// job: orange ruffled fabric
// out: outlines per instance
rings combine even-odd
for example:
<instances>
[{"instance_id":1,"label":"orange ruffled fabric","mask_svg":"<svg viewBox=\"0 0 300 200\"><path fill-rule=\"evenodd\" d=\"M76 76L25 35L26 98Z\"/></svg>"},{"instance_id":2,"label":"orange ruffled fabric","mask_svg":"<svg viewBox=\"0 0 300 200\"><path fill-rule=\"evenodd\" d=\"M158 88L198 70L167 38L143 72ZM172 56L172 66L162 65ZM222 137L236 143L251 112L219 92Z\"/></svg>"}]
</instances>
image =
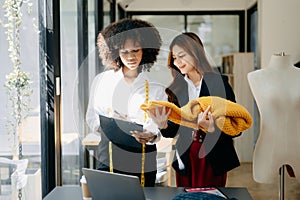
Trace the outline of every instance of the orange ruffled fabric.
<instances>
[{"instance_id":1,"label":"orange ruffled fabric","mask_svg":"<svg viewBox=\"0 0 300 200\"><path fill-rule=\"evenodd\" d=\"M252 118L249 112L241 105L220 97L212 96L208 96L206 97L200 97L194 100L189 101L186 105L180 108L174 104L166 101L150 101L147 103L142 104L140 108L145 111L155 112L154 111L155 108L165 106L167 110L171 108L171 112L169 116L169 120L175 123L192 128L197 129L202 127L198 127L197 123L198 113L205 111L209 104L211 106L210 110L214 119L216 126L226 134L231 136L235 136L239 134L243 131L251 127L252 123Z\"/></svg>"}]
</instances>

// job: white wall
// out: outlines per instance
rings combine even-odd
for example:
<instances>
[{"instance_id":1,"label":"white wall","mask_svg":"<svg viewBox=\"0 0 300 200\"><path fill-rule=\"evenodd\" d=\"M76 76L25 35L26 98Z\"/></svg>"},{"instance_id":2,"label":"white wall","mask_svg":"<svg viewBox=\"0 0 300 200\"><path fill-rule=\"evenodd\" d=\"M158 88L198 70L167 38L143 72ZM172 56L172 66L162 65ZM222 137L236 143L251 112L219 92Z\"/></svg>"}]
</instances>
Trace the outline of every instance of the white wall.
<instances>
[{"instance_id":1,"label":"white wall","mask_svg":"<svg viewBox=\"0 0 300 200\"><path fill-rule=\"evenodd\" d=\"M125 10L130 11L144 11L142 10L151 11L158 11L156 10L165 11L190 11L213 10L244 10L246 6L246 1L250 1L248 0L118 0ZM124 5L128 5L127 9Z\"/></svg>"},{"instance_id":2,"label":"white wall","mask_svg":"<svg viewBox=\"0 0 300 200\"><path fill-rule=\"evenodd\" d=\"M300 0L258 0L259 36L259 47L260 65L261 69L267 65L272 54L279 53L283 51L287 54L291 55L292 63L297 63L300 59L300 21L299 23L300 15L299 9L300 7Z\"/></svg>"},{"instance_id":3,"label":"white wall","mask_svg":"<svg viewBox=\"0 0 300 200\"><path fill-rule=\"evenodd\" d=\"M246 7L247 9L252 7L256 2L257 4L257 0L246 0Z\"/></svg>"}]
</instances>

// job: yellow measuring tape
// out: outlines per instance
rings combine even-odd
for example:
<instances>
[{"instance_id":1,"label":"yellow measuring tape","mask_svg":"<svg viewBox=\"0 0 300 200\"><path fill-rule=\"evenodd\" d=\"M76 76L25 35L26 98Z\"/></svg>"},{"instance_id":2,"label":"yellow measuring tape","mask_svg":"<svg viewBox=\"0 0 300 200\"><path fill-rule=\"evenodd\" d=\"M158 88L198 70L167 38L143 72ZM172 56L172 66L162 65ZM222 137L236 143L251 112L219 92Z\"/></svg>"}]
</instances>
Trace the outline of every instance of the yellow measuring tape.
<instances>
[{"instance_id":1,"label":"yellow measuring tape","mask_svg":"<svg viewBox=\"0 0 300 200\"><path fill-rule=\"evenodd\" d=\"M146 145L144 144L142 144L142 158L141 175L141 186L144 186L145 184L145 177L144 173L145 169L145 155ZM113 142L109 141L109 169L112 174L113 172L113 166L112 149L112 143ZM145 80L145 103L148 103L149 99L149 84L147 80ZM147 114L148 113L144 112L144 122L146 122L147 118Z\"/></svg>"},{"instance_id":2,"label":"yellow measuring tape","mask_svg":"<svg viewBox=\"0 0 300 200\"><path fill-rule=\"evenodd\" d=\"M113 142L109 141L109 156L110 164L109 168L111 173L113 173L113 166L112 151L112 143Z\"/></svg>"},{"instance_id":3,"label":"yellow measuring tape","mask_svg":"<svg viewBox=\"0 0 300 200\"><path fill-rule=\"evenodd\" d=\"M146 146L143 142L142 147L142 159L141 180L141 186L144 186L145 184L144 168L145 164L145 152ZM149 84L147 80L145 80L145 103L147 104L149 100ZM144 112L144 122L146 122L147 118L147 114L148 113Z\"/></svg>"}]
</instances>

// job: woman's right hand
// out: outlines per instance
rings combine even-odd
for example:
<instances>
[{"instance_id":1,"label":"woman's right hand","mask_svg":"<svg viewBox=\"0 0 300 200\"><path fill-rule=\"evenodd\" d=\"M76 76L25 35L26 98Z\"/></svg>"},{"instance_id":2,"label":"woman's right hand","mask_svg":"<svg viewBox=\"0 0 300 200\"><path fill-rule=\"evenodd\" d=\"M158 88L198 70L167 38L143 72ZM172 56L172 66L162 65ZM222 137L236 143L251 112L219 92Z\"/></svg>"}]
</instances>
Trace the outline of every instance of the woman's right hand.
<instances>
[{"instance_id":1,"label":"woman's right hand","mask_svg":"<svg viewBox=\"0 0 300 200\"><path fill-rule=\"evenodd\" d=\"M211 106L209 105L204 112L200 112L198 115L198 119L197 120L198 126L203 128L208 132L210 133L215 131L214 122L214 120L211 112L210 111Z\"/></svg>"},{"instance_id":2,"label":"woman's right hand","mask_svg":"<svg viewBox=\"0 0 300 200\"><path fill-rule=\"evenodd\" d=\"M145 144L148 142L151 142L156 139L157 135L154 133L150 132L146 130L143 130L143 132L139 131L135 131L137 130L133 131L130 131L131 135L140 143Z\"/></svg>"},{"instance_id":3,"label":"woman's right hand","mask_svg":"<svg viewBox=\"0 0 300 200\"><path fill-rule=\"evenodd\" d=\"M156 107L154 110L154 111L155 112L147 111L148 116L156 123L159 129L164 129L168 127L168 118L171 112L171 109L170 109L167 111L165 106L160 106L162 107Z\"/></svg>"}]
</instances>

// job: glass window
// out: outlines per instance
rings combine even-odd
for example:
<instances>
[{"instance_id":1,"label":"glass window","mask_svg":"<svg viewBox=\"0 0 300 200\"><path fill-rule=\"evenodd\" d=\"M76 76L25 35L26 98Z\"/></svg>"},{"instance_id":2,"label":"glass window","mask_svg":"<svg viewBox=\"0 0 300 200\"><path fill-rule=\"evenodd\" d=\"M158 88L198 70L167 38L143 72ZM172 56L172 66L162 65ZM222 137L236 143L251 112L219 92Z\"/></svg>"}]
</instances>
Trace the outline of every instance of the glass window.
<instances>
[{"instance_id":1,"label":"glass window","mask_svg":"<svg viewBox=\"0 0 300 200\"><path fill-rule=\"evenodd\" d=\"M83 139L86 134L85 121L86 104L88 99L90 85L98 70L100 66L96 66L96 56L98 56L96 44L95 21L95 8L94 1L82 2L87 3L88 7L87 25L88 35L82 37L87 37L88 45L88 52L86 56L80 64L78 64L79 51L83 50L78 48L78 26L78 10L77 5L71 0L60 1L61 17L60 25L61 29L61 65L62 105L62 156L61 160L62 166L62 185L74 185L79 184L80 176L81 161L84 159L78 156L84 156L80 153L82 145L81 144ZM103 2L104 12L104 26L109 25L109 2L104 0ZM89 162L93 161L92 156ZM86 97L82 97L83 92ZM81 91L82 87L84 91ZM83 76L87 78L82 78Z\"/></svg>"},{"instance_id":2,"label":"glass window","mask_svg":"<svg viewBox=\"0 0 300 200\"><path fill-rule=\"evenodd\" d=\"M213 66L221 66L222 62L222 56L228 54L235 52L239 52L239 16L233 15L188 15L187 20L187 30L196 33L200 37L203 42L206 51L208 55L212 59L211 61Z\"/></svg>"},{"instance_id":3,"label":"glass window","mask_svg":"<svg viewBox=\"0 0 300 200\"><path fill-rule=\"evenodd\" d=\"M78 49L77 12L77 4L70 0L60 1L60 10L61 51L61 91L62 123L62 153L61 162L62 184L76 184L79 180L79 141L78 128L75 123L77 119L73 117L77 114L78 108L76 104L78 98L75 92L76 80L78 69Z\"/></svg>"},{"instance_id":4,"label":"glass window","mask_svg":"<svg viewBox=\"0 0 300 200\"><path fill-rule=\"evenodd\" d=\"M28 99L24 94L20 94L20 103L28 102L29 112L23 112L23 116L28 116L18 125L15 124L18 111L15 110L11 100L18 101L16 93L12 97L7 93L8 89L3 86L7 80L7 75L13 72L13 64L9 56L7 36L5 33L8 30L0 24L0 46L1 64L0 87L1 92L0 95L1 102L0 107L0 157L3 160L0 160L0 199L17 199L18 194L18 190L11 186L11 176L15 171L15 167L11 164L7 164L5 158L9 159L28 159L28 163L26 173L31 178L28 178L27 185L23 190L22 195L27 199L41 199L41 171L40 167L41 161L41 155L40 108L40 89L39 83L40 77L39 70L39 33L37 29L38 23L38 0L31 0L32 6L31 5L32 13L27 13L28 5L24 2L21 7L22 17L22 22L20 28L20 71L27 72L30 79L30 87L32 92ZM8 20L3 16L6 12L3 6L6 1L0 0L0 18L5 25ZM36 184L34 191L29 190L30 185ZM18 140L23 145L18 149ZM14 38L14 44L16 44L16 38ZM23 157L19 158L20 152ZM11 79L17 80L13 76Z\"/></svg>"},{"instance_id":5,"label":"glass window","mask_svg":"<svg viewBox=\"0 0 300 200\"><path fill-rule=\"evenodd\" d=\"M187 23L185 25L184 15L157 15L135 15L133 16L153 23L157 27L161 29L168 29L169 33L171 32L176 33L180 33L186 31L191 31L195 33L200 37L203 42L212 66L216 67L221 66L222 62L222 56L231 53L235 52L239 52L239 40L240 42L239 34L240 30L239 23L239 15L186 15ZM172 37L167 36L168 42L163 41L168 44Z\"/></svg>"}]
</instances>

